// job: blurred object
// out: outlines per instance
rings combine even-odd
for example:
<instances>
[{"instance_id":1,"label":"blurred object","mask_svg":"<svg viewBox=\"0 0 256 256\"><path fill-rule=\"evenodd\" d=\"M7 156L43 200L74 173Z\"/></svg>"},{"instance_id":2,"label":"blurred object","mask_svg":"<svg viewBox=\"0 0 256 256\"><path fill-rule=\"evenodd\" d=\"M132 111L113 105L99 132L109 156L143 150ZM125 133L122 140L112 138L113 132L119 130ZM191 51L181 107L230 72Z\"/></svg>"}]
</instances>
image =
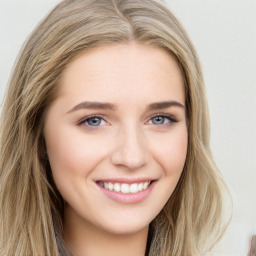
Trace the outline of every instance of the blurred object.
<instances>
[{"instance_id":1,"label":"blurred object","mask_svg":"<svg viewBox=\"0 0 256 256\"><path fill-rule=\"evenodd\" d=\"M249 256L256 256L256 235L254 235L251 237L250 246Z\"/></svg>"}]
</instances>

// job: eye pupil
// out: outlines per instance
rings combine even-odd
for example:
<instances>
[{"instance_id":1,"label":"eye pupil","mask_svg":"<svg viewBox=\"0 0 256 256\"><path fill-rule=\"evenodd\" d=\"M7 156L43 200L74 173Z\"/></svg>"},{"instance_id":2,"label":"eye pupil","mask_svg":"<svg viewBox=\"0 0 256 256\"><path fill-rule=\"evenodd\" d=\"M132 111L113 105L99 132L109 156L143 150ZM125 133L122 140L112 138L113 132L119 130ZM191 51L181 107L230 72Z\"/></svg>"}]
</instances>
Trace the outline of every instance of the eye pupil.
<instances>
[{"instance_id":1,"label":"eye pupil","mask_svg":"<svg viewBox=\"0 0 256 256\"><path fill-rule=\"evenodd\" d=\"M98 126L99 124L100 126L101 120L100 118L89 118L91 119L87 119L89 120L87 121L89 125L94 126Z\"/></svg>"},{"instance_id":2,"label":"eye pupil","mask_svg":"<svg viewBox=\"0 0 256 256\"><path fill-rule=\"evenodd\" d=\"M163 124L165 119L164 117L158 116L156 117L154 117L152 121L154 124Z\"/></svg>"}]
</instances>

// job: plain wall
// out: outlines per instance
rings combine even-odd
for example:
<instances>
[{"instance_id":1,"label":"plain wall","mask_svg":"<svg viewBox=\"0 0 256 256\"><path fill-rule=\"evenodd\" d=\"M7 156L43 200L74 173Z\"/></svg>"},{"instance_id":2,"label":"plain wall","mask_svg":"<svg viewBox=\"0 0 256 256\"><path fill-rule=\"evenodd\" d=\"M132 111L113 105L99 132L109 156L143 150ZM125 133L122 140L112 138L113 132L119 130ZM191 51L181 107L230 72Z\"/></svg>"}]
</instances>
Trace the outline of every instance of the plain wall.
<instances>
[{"instance_id":1,"label":"plain wall","mask_svg":"<svg viewBox=\"0 0 256 256\"><path fill-rule=\"evenodd\" d=\"M256 0L199 0L195 1L183 0L167 0L168 5L184 26L191 38L198 52L203 68L209 102L211 123L211 145L214 158L232 193L234 206L232 222L223 238L210 255L241 256L247 255L249 248L249 239L252 234L256 234L256 142L256 41ZM15 59L23 42L42 17L59 1L55 0L0 0L0 101L2 102L7 82Z\"/></svg>"}]
</instances>

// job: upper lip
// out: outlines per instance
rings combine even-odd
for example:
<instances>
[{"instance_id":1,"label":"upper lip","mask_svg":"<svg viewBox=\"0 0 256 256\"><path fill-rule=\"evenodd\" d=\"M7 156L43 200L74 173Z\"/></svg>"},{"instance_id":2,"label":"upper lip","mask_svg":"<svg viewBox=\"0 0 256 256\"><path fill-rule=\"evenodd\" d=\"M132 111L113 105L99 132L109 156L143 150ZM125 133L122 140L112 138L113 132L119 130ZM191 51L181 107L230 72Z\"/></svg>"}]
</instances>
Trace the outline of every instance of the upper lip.
<instances>
[{"instance_id":1,"label":"upper lip","mask_svg":"<svg viewBox=\"0 0 256 256\"><path fill-rule=\"evenodd\" d=\"M150 181L151 182L156 180L157 179L147 178L132 178L134 179L128 178L108 178L104 179L99 179L95 182L102 182L119 183L131 184L136 183L141 183Z\"/></svg>"}]
</instances>

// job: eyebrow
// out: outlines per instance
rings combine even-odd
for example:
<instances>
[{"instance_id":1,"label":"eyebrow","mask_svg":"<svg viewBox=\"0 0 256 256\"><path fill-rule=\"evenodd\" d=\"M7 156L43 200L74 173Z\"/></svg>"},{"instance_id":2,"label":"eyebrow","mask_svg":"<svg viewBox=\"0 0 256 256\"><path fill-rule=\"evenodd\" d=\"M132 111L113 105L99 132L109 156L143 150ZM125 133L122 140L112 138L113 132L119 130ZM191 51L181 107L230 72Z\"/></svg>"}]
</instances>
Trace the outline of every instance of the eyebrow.
<instances>
[{"instance_id":1,"label":"eyebrow","mask_svg":"<svg viewBox=\"0 0 256 256\"><path fill-rule=\"evenodd\" d=\"M115 111L119 108L118 107L116 104L100 102L89 102L88 101L80 103L67 112L67 114L81 109L95 109L108 110ZM158 102L152 103L147 106L147 109L148 111L157 110L168 108L174 106L182 108L185 108L184 105L179 102L175 101L161 101L163 102Z\"/></svg>"},{"instance_id":2,"label":"eyebrow","mask_svg":"<svg viewBox=\"0 0 256 256\"><path fill-rule=\"evenodd\" d=\"M150 104L147 108L147 110L151 111L154 110L158 110L168 108L174 106L182 108L185 108L184 105L179 102L175 101L161 101L163 102L158 102Z\"/></svg>"},{"instance_id":3,"label":"eyebrow","mask_svg":"<svg viewBox=\"0 0 256 256\"><path fill-rule=\"evenodd\" d=\"M73 112L82 109L94 109L111 110L117 110L117 105L110 103L94 102L89 102L85 101L87 102L83 102L75 106L70 110L67 113Z\"/></svg>"}]
</instances>

